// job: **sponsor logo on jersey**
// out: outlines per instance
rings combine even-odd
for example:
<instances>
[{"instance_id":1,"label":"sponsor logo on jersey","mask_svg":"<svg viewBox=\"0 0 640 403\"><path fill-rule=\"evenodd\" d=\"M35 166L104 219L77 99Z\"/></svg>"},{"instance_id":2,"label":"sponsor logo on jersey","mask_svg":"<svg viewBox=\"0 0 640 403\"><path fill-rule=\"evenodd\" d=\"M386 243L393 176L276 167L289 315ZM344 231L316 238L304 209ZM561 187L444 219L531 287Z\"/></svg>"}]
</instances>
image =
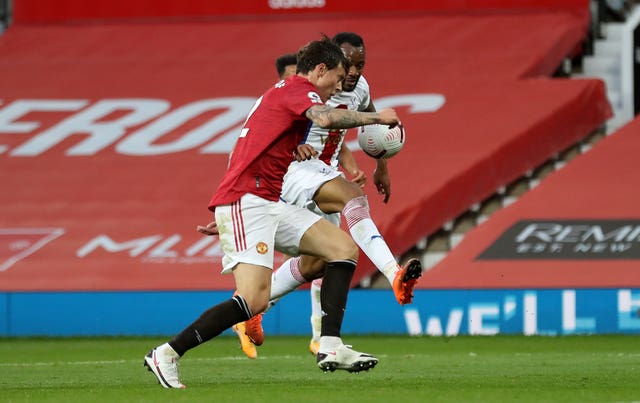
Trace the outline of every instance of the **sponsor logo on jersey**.
<instances>
[{"instance_id":1,"label":"sponsor logo on jersey","mask_svg":"<svg viewBox=\"0 0 640 403\"><path fill-rule=\"evenodd\" d=\"M315 92L311 91L308 94L309 99L314 103L323 104L323 102L319 94Z\"/></svg>"}]
</instances>

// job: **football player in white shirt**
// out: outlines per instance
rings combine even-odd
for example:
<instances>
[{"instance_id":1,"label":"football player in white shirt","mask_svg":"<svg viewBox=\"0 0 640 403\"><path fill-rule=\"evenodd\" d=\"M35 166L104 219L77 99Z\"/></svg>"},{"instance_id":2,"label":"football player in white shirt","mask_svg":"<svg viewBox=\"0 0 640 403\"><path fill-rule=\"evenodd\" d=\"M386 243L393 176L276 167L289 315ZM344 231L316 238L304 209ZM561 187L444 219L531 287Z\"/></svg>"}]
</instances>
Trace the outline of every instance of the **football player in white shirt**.
<instances>
[{"instance_id":1,"label":"football player in white shirt","mask_svg":"<svg viewBox=\"0 0 640 403\"><path fill-rule=\"evenodd\" d=\"M411 303L415 285L423 270L419 260L411 259L403 265L399 265L370 216L367 198L363 191L366 178L364 172L360 170L351 152L344 143L345 130L329 130L313 125L305 143L312 145L317 154L316 158L298 162L292 162L284 179L281 197L285 202L308 208L340 227L341 213L345 218L353 239L374 264L385 276L392 286L397 302L402 305ZM286 260L272 275L271 302L272 306L279 298L307 282L312 281L311 292L312 310L311 321L313 334L309 347L312 354L318 354L321 326L321 314L320 299L322 278L314 279L324 262L316 258L304 255ZM376 111L370 96L369 84L362 75L365 64L365 47L361 36L350 32L343 32L334 36L333 41L341 47L352 65L343 84L343 91L333 96L327 103L330 107L369 112ZM264 336L261 324L262 313L247 321L236 325L234 329L240 338L242 349L249 358L254 358L258 355L254 346L263 344ZM391 195L386 159L378 159L374 175L374 183L385 204ZM294 63L290 55L284 55L276 60L276 67L282 78L286 78L286 63ZM338 164L351 176L349 181L338 168Z\"/></svg>"}]
</instances>

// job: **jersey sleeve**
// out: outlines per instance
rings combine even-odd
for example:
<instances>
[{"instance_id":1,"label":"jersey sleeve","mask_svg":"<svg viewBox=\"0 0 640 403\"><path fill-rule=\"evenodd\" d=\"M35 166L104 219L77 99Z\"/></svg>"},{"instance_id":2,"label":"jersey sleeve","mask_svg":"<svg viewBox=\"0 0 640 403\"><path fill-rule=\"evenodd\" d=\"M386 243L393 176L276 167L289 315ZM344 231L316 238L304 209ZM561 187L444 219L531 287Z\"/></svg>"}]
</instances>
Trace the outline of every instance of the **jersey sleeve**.
<instances>
[{"instance_id":1,"label":"jersey sleeve","mask_svg":"<svg viewBox=\"0 0 640 403\"><path fill-rule=\"evenodd\" d=\"M290 87L286 91L285 103L286 102L288 108L296 115L303 115L311 106L318 105L323 105L324 103L314 86L310 82L306 81L288 81L286 85Z\"/></svg>"},{"instance_id":2,"label":"jersey sleeve","mask_svg":"<svg viewBox=\"0 0 640 403\"><path fill-rule=\"evenodd\" d=\"M369 82L362 75L358 81L357 88L360 93L361 101L358 106L358 110L361 111L365 110L371 102Z\"/></svg>"}]
</instances>

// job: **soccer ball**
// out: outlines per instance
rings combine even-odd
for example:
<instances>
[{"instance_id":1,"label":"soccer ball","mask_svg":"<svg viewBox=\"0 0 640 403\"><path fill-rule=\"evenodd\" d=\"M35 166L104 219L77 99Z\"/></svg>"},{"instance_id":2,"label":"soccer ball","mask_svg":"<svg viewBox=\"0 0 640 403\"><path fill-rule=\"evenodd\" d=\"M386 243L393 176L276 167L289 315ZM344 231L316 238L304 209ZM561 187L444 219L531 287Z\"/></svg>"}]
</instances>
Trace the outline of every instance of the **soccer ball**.
<instances>
[{"instance_id":1,"label":"soccer ball","mask_svg":"<svg viewBox=\"0 0 640 403\"><path fill-rule=\"evenodd\" d=\"M399 124L390 129L388 125L374 124L359 127L357 136L359 145L366 154L376 159L384 158L388 159L396 155L403 147L405 140L405 132L403 126Z\"/></svg>"}]
</instances>

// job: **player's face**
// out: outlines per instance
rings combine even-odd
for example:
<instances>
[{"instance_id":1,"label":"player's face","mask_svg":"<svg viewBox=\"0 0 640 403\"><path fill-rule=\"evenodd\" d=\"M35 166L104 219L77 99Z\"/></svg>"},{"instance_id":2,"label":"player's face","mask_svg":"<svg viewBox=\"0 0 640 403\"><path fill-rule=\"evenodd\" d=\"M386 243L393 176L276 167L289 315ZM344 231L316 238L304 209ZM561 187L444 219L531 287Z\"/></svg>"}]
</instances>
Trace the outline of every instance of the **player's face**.
<instances>
[{"instance_id":1,"label":"player's face","mask_svg":"<svg viewBox=\"0 0 640 403\"><path fill-rule=\"evenodd\" d=\"M345 80L343 84L343 91L353 91L355 88L363 72L365 64L365 49L362 47L355 47L348 43L342 43L341 47L345 55L350 62L351 66L348 72Z\"/></svg>"},{"instance_id":2,"label":"player's face","mask_svg":"<svg viewBox=\"0 0 640 403\"><path fill-rule=\"evenodd\" d=\"M330 70L324 70L322 74L319 77L317 82L315 83L322 100L324 103L332 96L338 92L342 91L342 84L345 79L346 73L343 65L341 64Z\"/></svg>"}]
</instances>

